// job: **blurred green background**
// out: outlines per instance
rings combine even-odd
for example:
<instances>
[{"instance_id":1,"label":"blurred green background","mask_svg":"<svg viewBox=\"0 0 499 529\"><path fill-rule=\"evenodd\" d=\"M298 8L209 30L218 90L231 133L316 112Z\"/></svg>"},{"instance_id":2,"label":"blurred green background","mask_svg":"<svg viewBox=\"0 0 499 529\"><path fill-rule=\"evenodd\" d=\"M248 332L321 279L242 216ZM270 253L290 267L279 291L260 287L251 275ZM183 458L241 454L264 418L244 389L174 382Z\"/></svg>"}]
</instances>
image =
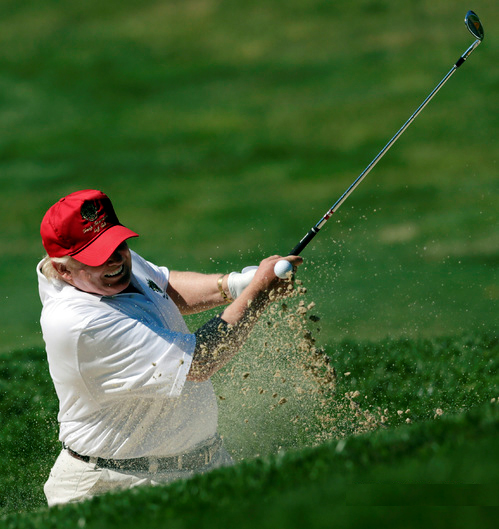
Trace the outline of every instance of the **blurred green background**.
<instances>
[{"instance_id":1,"label":"blurred green background","mask_svg":"<svg viewBox=\"0 0 499 529\"><path fill-rule=\"evenodd\" d=\"M496 0L413 0L399 3L386 0L353 0L344 4L323 0L65 1L0 1L0 178L2 189L0 256L0 352L42 345L35 268L43 253L38 227L45 210L66 193L85 188L100 188L111 196L121 221L142 235L130 245L151 260L174 269L225 272L255 263L270 253L286 254L348 187L474 41L462 23L467 9L476 10L485 27L485 40L303 253L306 262L299 273L322 319L322 341L448 335L470 331L497 331L499 242L498 221L498 46L494 32L499 22Z\"/></svg>"}]
</instances>

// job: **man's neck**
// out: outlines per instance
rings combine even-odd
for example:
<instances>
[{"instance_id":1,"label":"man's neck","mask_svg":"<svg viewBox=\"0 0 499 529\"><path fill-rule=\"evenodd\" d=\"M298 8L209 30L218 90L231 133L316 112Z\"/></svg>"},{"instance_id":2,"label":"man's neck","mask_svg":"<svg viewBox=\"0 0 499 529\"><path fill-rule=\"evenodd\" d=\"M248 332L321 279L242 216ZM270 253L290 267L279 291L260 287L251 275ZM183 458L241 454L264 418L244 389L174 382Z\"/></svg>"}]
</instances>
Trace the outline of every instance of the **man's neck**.
<instances>
[{"instance_id":1,"label":"man's neck","mask_svg":"<svg viewBox=\"0 0 499 529\"><path fill-rule=\"evenodd\" d=\"M126 294L135 293L142 294L142 292L131 283L133 282L130 282L127 288L120 293Z\"/></svg>"}]
</instances>

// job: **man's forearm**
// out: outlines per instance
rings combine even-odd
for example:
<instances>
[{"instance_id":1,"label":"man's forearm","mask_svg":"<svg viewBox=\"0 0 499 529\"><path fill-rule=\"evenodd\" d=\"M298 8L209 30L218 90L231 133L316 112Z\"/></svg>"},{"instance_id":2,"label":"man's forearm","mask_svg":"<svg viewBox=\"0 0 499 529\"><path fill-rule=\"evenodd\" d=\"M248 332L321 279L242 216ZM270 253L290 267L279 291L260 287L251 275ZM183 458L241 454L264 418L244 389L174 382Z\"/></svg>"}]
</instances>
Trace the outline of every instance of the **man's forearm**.
<instances>
[{"instance_id":1,"label":"man's forearm","mask_svg":"<svg viewBox=\"0 0 499 529\"><path fill-rule=\"evenodd\" d=\"M209 379L216 371L222 367L237 353L238 345L235 341L234 331L233 327L221 319L221 315L217 315L206 323L195 332L196 342L193 359L187 378L189 380L199 382Z\"/></svg>"},{"instance_id":2,"label":"man's forearm","mask_svg":"<svg viewBox=\"0 0 499 529\"><path fill-rule=\"evenodd\" d=\"M276 255L262 260L258 268L254 273L250 282L238 295L234 301L225 308L219 319L206 325L206 330L211 331L204 333L202 327L196 334L197 342L193 360L188 376L189 380L200 381L206 380L227 363L239 350L270 301L280 295L284 294L290 283L284 282L274 274L274 266L281 257ZM298 264L302 263L301 257L292 257L291 262Z\"/></svg>"},{"instance_id":3,"label":"man's forearm","mask_svg":"<svg viewBox=\"0 0 499 529\"><path fill-rule=\"evenodd\" d=\"M261 293L253 299L245 301L245 306L242 300L230 306L233 324L227 322L225 316L227 309L221 314L213 318L195 332L196 338L196 345L193 359L187 379L199 382L208 379L217 371L226 365L239 351L268 303L268 296Z\"/></svg>"},{"instance_id":4,"label":"man's forearm","mask_svg":"<svg viewBox=\"0 0 499 529\"><path fill-rule=\"evenodd\" d=\"M223 292L228 293L228 275L221 276L220 274L204 274L193 272L182 272L172 271L170 274L170 279L167 291L168 294L177 306L183 315L196 314L228 303L228 299L224 298L219 288L218 281L222 276L222 288Z\"/></svg>"}]
</instances>

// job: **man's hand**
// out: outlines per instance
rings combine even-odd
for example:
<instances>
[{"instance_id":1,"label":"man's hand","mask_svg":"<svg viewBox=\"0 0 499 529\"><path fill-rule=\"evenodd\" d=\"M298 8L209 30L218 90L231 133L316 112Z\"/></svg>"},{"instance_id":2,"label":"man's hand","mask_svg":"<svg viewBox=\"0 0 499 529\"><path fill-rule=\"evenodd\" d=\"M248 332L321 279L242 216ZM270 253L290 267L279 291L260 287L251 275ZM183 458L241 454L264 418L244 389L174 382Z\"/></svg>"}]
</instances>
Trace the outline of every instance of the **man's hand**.
<instances>
[{"instance_id":1,"label":"man's hand","mask_svg":"<svg viewBox=\"0 0 499 529\"><path fill-rule=\"evenodd\" d=\"M274 269L275 263L284 258L276 255L264 259L254 272L248 285L242 290L237 298L224 311L221 315L214 318L196 332L196 347L188 378L193 381L200 382L209 378L229 361L241 348L256 323L269 303L280 295L285 295L286 287L290 280L278 278L275 274ZM289 256L285 258L295 267L299 266L303 261L301 257L295 256Z\"/></svg>"},{"instance_id":2,"label":"man's hand","mask_svg":"<svg viewBox=\"0 0 499 529\"><path fill-rule=\"evenodd\" d=\"M228 277L228 288L233 300L237 299L241 294L245 288L249 285L256 273L258 266L249 266L244 268L243 268L241 272L231 272ZM297 256L290 256L287 258L280 258L276 263L281 263L284 261L290 262L292 267L292 275L289 277L286 275L280 278L286 279L293 278L296 268L302 263L302 259ZM276 270L276 265L274 265L274 274Z\"/></svg>"}]
</instances>

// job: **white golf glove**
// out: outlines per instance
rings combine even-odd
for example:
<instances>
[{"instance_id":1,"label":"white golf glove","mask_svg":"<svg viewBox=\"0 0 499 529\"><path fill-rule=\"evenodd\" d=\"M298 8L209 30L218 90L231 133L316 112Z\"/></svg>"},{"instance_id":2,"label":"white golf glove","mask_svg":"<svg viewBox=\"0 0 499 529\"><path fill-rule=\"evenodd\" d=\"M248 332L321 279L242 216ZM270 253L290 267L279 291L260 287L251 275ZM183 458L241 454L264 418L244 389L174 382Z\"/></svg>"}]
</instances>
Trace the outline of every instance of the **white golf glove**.
<instances>
[{"instance_id":1,"label":"white golf glove","mask_svg":"<svg viewBox=\"0 0 499 529\"><path fill-rule=\"evenodd\" d=\"M258 267L259 266L250 266L243 268L242 272L230 272L228 279L228 288L230 292L232 299L236 299L249 284L253 278Z\"/></svg>"}]
</instances>

